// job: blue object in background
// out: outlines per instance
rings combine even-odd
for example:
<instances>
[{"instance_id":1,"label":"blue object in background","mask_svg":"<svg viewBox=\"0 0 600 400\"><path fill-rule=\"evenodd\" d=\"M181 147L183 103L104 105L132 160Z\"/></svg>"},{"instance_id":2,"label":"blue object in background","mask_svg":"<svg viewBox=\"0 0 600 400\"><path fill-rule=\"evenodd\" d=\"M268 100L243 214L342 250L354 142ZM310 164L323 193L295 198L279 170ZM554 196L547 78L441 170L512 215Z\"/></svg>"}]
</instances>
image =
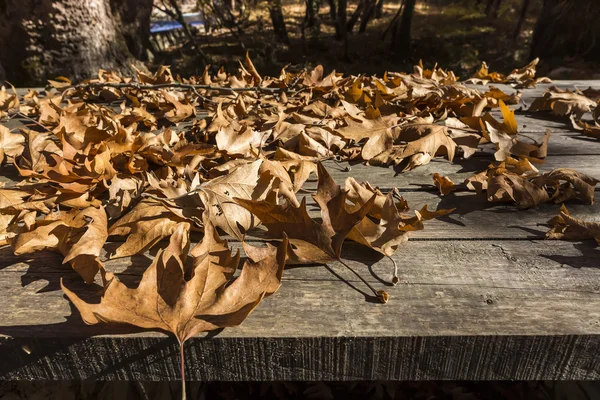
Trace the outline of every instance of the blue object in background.
<instances>
[{"instance_id":1,"label":"blue object in background","mask_svg":"<svg viewBox=\"0 0 600 400\"><path fill-rule=\"evenodd\" d=\"M165 20L163 21L155 21L151 23L150 30L151 33L157 33L180 29L183 27L179 22L171 20ZM187 13L182 15L188 24L195 27L199 27L204 25L200 19L202 15L199 13Z\"/></svg>"}]
</instances>

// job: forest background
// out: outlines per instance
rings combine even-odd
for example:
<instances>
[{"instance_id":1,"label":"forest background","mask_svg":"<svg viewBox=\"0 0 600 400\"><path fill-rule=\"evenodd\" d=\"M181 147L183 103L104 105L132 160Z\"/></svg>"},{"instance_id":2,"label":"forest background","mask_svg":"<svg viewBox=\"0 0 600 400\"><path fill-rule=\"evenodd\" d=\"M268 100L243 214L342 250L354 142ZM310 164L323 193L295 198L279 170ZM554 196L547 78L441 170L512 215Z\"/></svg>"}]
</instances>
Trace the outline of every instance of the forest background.
<instances>
[{"instance_id":1,"label":"forest background","mask_svg":"<svg viewBox=\"0 0 600 400\"><path fill-rule=\"evenodd\" d=\"M153 70L160 65L169 65L174 73L183 76L200 75L208 64L215 71L222 66L231 71L248 50L256 66L263 74L276 75L285 64L291 72L324 64L326 71L335 70L349 74L381 74L385 71L410 71L421 59L428 68L435 64L451 70L464 79L473 74L485 60L493 71L507 72L540 56L539 73L557 79L593 79L599 77L600 47L600 2L593 0L228 0L63 0L54 1L6 0L0 3L0 77L17 86L45 85L47 79L65 75L74 81L96 76L99 68L131 74L134 67Z\"/></svg>"}]
</instances>

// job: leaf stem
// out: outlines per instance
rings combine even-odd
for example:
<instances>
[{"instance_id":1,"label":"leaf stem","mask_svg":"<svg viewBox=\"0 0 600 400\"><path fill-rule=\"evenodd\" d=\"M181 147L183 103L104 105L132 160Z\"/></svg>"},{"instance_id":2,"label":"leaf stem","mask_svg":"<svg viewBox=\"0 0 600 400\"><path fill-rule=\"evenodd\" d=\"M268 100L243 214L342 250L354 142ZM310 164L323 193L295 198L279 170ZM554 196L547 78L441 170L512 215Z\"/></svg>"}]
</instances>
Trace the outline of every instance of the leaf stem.
<instances>
[{"instance_id":1,"label":"leaf stem","mask_svg":"<svg viewBox=\"0 0 600 400\"><path fill-rule=\"evenodd\" d=\"M184 342L180 342L180 359L181 363L180 365L181 381L181 385L182 391L181 398L182 400L186 400L186 386L185 369L184 346Z\"/></svg>"},{"instance_id":2,"label":"leaf stem","mask_svg":"<svg viewBox=\"0 0 600 400\"><path fill-rule=\"evenodd\" d=\"M379 300L380 302L385 303L388 301L388 295L384 290L380 290L378 291L369 283L357 272L340 258L337 258L338 263L339 262L348 269L362 281L374 294Z\"/></svg>"},{"instance_id":3,"label":"leaf stem","mask_svg":"<svg viewBox=\"0 0 600 400\"><path fill-rule=\"evenodd\" d=\"M11 118L15 116L21 118L25 119L31 122L44 129L45 131L50 132L50 129L43 125L39 122L31 118L19 111L20 112L16 112L9 115L9 118Z\"/></svg>"},{"instance_id":4,"label":"leaf stem","mask_svg":"<svg viewBox=\"0 0 600 400\"><path fill-rule=\"evenodd\" d=\"M391 283L394 285L395 285L399 282L398 271L398 267L395 261L391 256L386 256L392 261L394 268L394 270L392 279Z\"/></svg>"}]
</instances>

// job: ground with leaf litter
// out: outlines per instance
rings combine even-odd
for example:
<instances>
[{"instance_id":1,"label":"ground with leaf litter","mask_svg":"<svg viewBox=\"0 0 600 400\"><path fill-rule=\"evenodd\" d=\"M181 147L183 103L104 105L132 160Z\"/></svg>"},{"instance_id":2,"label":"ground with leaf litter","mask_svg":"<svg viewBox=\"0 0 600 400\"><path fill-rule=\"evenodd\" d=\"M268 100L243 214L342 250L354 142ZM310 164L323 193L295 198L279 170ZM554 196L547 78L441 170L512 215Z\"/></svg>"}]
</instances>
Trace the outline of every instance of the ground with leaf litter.
<instances>
[{"instance_id":1,"label":"ground with leaf litter","mask_svg":"<svg viewBox=\"0 0 600 400\"><path fill-rule=\"evenodd\" d=\"M247 56L238 70L183 79L165 69L131 78L100 70L98 78L77 84L58 77L45 91L0 91L2 183L0 191L1 291L6 316L0 330L9 358L0 375L12 379L180 379L184 371L191 380L503 379L590 379L600 377L597 352L600 329L600 273L595 262L600 231L594 198L600 172L599 91L583 82L552 82L535 74L537 60L504 76L484 66L463 84L449 71L417 65L412 73L387 72L384 76L346 76L320 68L263 78Z\"/></svg>"}]
</instances>

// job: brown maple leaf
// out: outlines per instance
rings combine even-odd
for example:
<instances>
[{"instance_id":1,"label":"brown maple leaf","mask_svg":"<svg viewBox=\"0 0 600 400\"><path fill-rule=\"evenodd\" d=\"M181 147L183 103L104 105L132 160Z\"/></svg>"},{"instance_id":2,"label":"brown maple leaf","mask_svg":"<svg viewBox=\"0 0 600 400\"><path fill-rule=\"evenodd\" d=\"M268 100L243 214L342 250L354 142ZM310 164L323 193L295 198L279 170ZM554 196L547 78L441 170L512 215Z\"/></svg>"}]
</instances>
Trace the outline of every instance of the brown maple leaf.
<instances>
[{"instance_id":1,"label":"brown maple leaf","mask_svg":"<svg viewBox=\"0 0 600 400\"><path fill-rule=\"evenodd\" d=\"M345 186L348 191L348 197L353 204L346 203L346 209L351 212L363 206L370 198L375 197L373 204L368 213L371 218L363 218L351 231L348 235L349 239L368 247L388 257L394 265L393 284L398 282L398 269L395 260L391 257L402 243L407 241L411 232L424 229L423 221L443 216L451 213L455 209L447 209L430 212L425 205L420 211L415 211L415 217L400 213L408 210L408 205L397 190L393 190L386 195L364 183L360 184L352 178L347 178Z\"/></svg>"},{"instance_id":2,"label":"brown maple leaf","mask_svg":"<svg viewBox=\"0 0 600 400\"><path fill-rule=\"evenodd\" d=\"M278 239L284 236L288 236L292 247L290 251L290 256L293 262L306 263L316 263L337 260L358 276L373 292L383 302L387 302L387 294L382 291L377 291L350 267L341 260L341 249L344 241L352 229L365 217L375 200L375 195L362 206L352 212L348 212L345 206L347 194L336 184L323 165L319 163L318 168L319 181L317 191L313 197L321 209L322 222L317 222L308 215L305 197L297 208L290 204L279 205L263 201L255 201L236 198L235 200L259 218L262 224L267 227L269 236Z\"/></svg>"},{"instance_id":3,"label":"brown maple leaf","mask_svg":"<svg viewBox=\"0 0 600 400\"><path fill-rule=\"evenodd\" d=\"M87 303L61 282L62 289L80 312L84 322L91 325L101 323L123 323L147 329L158 329L173 333L180 344L182 361L182 380L185 380L183 366L183 346L186 340L202 332L241 324L264 297L272 294L278 290L285 264L288 243L285 237L279 247L254 248L245 244L246 252L249 258L244 265L238 278L232 279L239 265L240 254L232 255L227 243L220 239L214 227L207 221L204 240L192 249L191 277L187 278L188 274L187 261L189 245L187 233L181 224L172 236L168 247L158 252L150 266L144 273L137 288L129 288L110 272L103 272L104 292L100 302L96 304Z\"/></svg>"},{"instance_id":4,"label":"brown maple leaf","mask_svg":"<svg viewBox=\"0 0 600 400\"><path fill-rule=\"evenodd\" d=\"M4 163L5 159L15 160L13 159L22 153L24 149L24 144L25 140L24 136L18 133L13 133L6 127L0 124L0 164Z\"/></svg>"},{"instance_id":5,"label":"brown maple leaf","mask_svg":"<svg viewBox=\"0 0 600 400\"><path fill-rule=\"evenodd\" d=\"M454 182L447 176L443 176L437 173L433 173L433 179L436 186L440 192L441 196L446 195L456 190L456 186Z\"/></svg>"},{"instance_id":6,"label":"brown maple leaf","mask_svg":"<svg viewBox=\"0 0 600 400\"><path fill-rule=\"evenodd\" d=\"M231 254L226 242L220 239L215 229L207 223L203 241L191 250L193 261L191 266L192 276L186 280L186 267L189 245L187 232L181 224L171 236L169 246L164 250L160 250L150 267L145 271L137 288L128 288L111 272L104 272L104 294L99 304L90 304L83 301L72 291L62 285L64 291L81 313L86 324L96 324L102 322L123 323L149 329L160 329L174 333L180 343L201 332L237 325L255 308L265 295L273 294L279 287L286 257L287 242L285 238L279 247L268 246L264 249L254 249L246 245L248 254L256 258L246 261L238 278L232 281L233 275L237 269L240 256Z\"/></svg>"},{"instance_id":7,"label":"brown maple leaf","mask_svg":"<svg viewBox=\"0 0 600 400\"><path fill-rule=\"evenodd\" d=\"M104 208L89 207L81 210L62 211L54 212L35 222L31 230L21 233L7 239L15 254L24 254L48 249L60 252L64 257L63 263L69 262L74 270L78 272L87 283L91 283L101 266L98 257L108 237L107 218Z\"/></svg>"},{"instance_id":8,"label":"brown maple leaf","mask_svg":"<svg viewBox=\"0 0 600 400\"><path fill-rule=\"evenodd\" d=\"M585 113L590 112L597 107L597 103L587 97L580 91L571 92L570 90L562 90L555 87L551 87L542 96L535 99L528 110L532 112L539 111L552 111L554 114L562 116L569 116L573 115L576 119L580 119Z\"/></svg>"},{"instance_id":9,"label":"brown maple leaf","mask_svg":"<svg viewBox=\"0 0 600 400\"><path fill-rule=\"evenodd\" d=\"M369 161L370 164L381 164L388 165L393 164L401 167L401 172L412 170L418 166L427 164L434 156L446 155L449 161L453 160L457 146L448 133L448 128L442 125L426 124L417 124L408 124L402 128L396 141L406 142L406 144L395 145L391 148L378 155Z\"/></svg>"},{"instance_id":10,"label":"brown maple leaf","mask_svg":"<svg viewBox=\"0 0 600 400\"><path fill-rule=\"evenodd\" d=\"M566 207L562 204L559 215L547 222L553 227L546 234L546 239L569 240L576 240L595 239L598 244L600 244L600 222L594 221L587 221L572 217Z\"/></svg>"}]
</instances>

